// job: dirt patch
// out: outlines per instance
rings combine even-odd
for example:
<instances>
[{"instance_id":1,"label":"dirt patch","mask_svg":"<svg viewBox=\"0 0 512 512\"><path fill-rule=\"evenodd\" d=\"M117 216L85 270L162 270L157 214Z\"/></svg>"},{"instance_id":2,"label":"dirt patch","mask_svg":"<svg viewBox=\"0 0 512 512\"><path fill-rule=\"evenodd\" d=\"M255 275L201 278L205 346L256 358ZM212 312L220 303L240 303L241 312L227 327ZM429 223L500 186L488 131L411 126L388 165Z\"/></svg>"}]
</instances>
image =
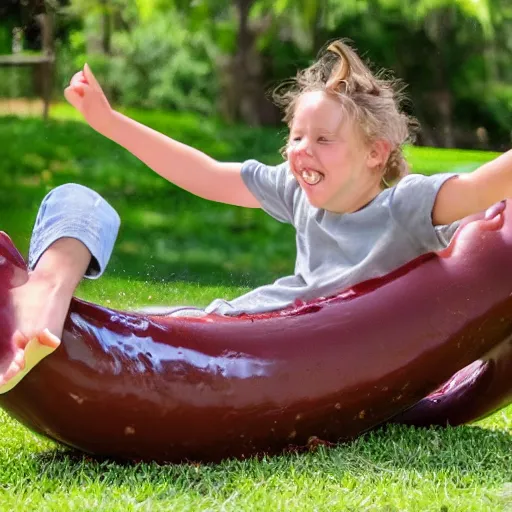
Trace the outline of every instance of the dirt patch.
<instances>
[{"instance_id":1,"label":"dirt patch","mask_svg":"<svg viewBox=\"0 0 512 512\"><path fill-rule=\"evenodd\" d=\"M38 99L12 98L0 98L0 116L15 115L22 117L29 117L42 116L43 114L44 105L42 100Z\"/></svg>"}]
</instances>

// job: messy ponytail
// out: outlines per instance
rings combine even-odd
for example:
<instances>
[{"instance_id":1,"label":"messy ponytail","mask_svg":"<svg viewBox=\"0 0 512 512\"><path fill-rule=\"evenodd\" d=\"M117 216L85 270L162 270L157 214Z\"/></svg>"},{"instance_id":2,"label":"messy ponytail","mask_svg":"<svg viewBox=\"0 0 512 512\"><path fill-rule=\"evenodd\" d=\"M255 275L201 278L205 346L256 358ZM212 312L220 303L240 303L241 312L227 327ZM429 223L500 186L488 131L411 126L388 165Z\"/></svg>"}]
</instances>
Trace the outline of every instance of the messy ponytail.
<instances>
[{"instance_id":1,"label":"messy ponytail","mask_svg":"<svg viewBox=\"0 0 512 512\"><path fill-rule=\"evenodd\" d=\"M382 184L387 187L409 173L409 168L402 152L403 144L414 141L414 135L418 126L416 120L401 111L401 105L404 99L403 87L400 81L385 76L383 72L374 74L345 40L337 40L328 45L320 52L318 60L309 67L299 72L294 79L277 88L274 92L274 102L284 110L284 120L290 127L293 120L298 100L305 92L322 91L337 98L346 114L359 126L366 141L370 143L379 139L387 140L392 148L388 159L382 170Z\"/></svg>"}]
</instances>

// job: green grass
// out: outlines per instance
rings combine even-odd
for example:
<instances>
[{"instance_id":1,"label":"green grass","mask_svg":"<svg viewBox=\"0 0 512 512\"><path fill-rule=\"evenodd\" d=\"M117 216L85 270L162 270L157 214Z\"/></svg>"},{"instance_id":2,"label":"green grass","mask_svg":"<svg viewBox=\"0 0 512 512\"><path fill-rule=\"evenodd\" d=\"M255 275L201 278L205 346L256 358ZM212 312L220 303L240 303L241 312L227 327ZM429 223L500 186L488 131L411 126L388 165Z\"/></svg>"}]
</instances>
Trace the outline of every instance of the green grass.
<instances>
[{"instance_id":1,"label":"green grass","mask_svg":"<svg viewBox=\"0 0 512 512\"><path fill-rule=\"evenodd\" d=\"M329 449L321 448L314 453L282 456L260 460L226 461L217 465L170 465L142 464L122 465L110 462L99 462L55 448L50 442L40 440L0 413L0 425L4 439L0 445L0 510L75 511L117 510L122 511L178 511L201 510L250 511L359 511L363 510L386 511L468 511L501 510L512 503L512 473L512 446L510 414L500 413L478 426L441 430L418 430L396 427L370 433L349 444Z\"/></svg>"},{"instance_id":2,"label":"green grass","mask_svg":"<svg viewBox=\"0 0 512 512\"><path fill-rule=\"evenodd\" d=\"M305 454L290 454L262 460L229 461L216 465L191 465L122 464L95 461L39 438L0 411L0 511L66 511L131 510L300 511L397 511L512 510L512 406L475 425L443 430L422 430L396 426L372 432L350 443ZM0 118L0 229L9 232L24 253L27 249L33 221L43 195L55 186L72 180L97 189L119 210L123 223L109 269L102 280L82 283L77 295L99 303L126 309L147 304L205 304L217 297L232 297L293 270L294 256L293 230L269 218L262 212L206 202L185 193L155 175L124 150L93 132L64 104L53 109L53 119L46 125L38 119ZM129 112L139 120L227 161L254 157L273 164L281 161L278 152L284 134L267 129L222 125L212 119L147 112ZM446 151L427 148L408 148L407 153L415 172L469 171L492 158L493 154L471 151Z\"/></svg>"}]
</instances>

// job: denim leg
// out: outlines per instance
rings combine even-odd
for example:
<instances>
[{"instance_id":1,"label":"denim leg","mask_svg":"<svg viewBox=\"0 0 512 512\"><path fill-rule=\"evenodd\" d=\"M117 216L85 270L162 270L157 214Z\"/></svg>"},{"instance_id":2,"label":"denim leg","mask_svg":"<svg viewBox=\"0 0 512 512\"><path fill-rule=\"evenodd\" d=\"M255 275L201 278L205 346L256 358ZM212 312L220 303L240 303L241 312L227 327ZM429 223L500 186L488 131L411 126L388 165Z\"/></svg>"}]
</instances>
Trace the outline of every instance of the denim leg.
<instances>
[{"instance_id":1,"label":"denim leg","mask_svg":"<svg viewBox=\"0 0 512 512\"><path fill-rule=\"evenodd\" d=\"M120 225L120 220L119 216L112 206L96 192L86 187L76 184L66 184L53 189L43 200L37 216L30 244L28 265L30 269L34 268L42 254L57 240L64 237L74 238L82 242L92 254L91 262L84 276L95 280L102 275L111 256Z\"/></svg>"}]
</instances>

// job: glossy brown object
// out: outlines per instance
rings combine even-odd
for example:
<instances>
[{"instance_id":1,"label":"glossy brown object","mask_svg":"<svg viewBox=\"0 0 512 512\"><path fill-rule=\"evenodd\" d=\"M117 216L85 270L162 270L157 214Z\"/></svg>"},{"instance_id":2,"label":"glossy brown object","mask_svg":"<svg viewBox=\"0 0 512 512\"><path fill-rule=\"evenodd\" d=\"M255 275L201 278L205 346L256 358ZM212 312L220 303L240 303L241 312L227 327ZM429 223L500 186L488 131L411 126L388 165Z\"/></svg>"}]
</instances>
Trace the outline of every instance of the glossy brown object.
<instances>
[{"instance_id":1,"label":"glossy brown object","mask_svg":"<svg viewBox=\"0 0 512 512\"><path fill-rule=\"evenodd\" d=\"M483 419L491 414L512 403L512 338L508 338L480 359L458 372L438 389L407 410L393 418L389 422L423 427L438 426L455 426Z\"/></svg>"},{"instance_id":2,"label":"glossy brown object","mask_svg":"<svg viewBox=\"0 0 512 512\"><path fill-rule=\"evenodd\" d=\"M320 299L290 311L240 317L168 318L116 311L74 299L72 303L61 346L34 369L12 390L0 397L0 405L29 428L65 444L90 453L118 458L166 461L199 460L216 461L228 456L245 457L259 453L276 453L291 445L305 446L312 436L329 441L350 439L406 410L447 381L452 375L492 350L512 334L512 208L498 205L489 211L487 219L475 220L461 228L449 248L442 253L423 256L383 278L365 282L330 299ZM5 306L0 315L8 316Z\"/></svg>"}]
</instances>

